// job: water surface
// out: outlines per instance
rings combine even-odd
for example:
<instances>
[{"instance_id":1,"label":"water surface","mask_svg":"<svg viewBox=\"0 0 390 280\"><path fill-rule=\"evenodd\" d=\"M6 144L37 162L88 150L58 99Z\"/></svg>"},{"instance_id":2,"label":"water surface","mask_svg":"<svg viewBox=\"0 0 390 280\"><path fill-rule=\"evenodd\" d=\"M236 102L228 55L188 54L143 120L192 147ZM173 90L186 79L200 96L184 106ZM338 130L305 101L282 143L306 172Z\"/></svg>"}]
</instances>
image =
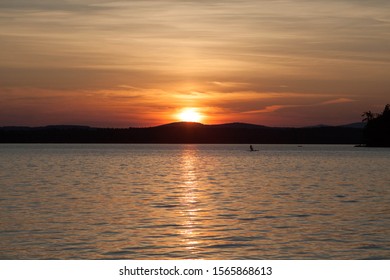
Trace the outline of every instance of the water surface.
<instances>
[{"instance_id":1,"label":"water surface","mask_svg":"<svg viewBox=\"0 0 390 280\"><path fill-rule=\"evenodd\" d=\"M351 146L317 145L268 145L254 146L259 152L248 152L249 145L58 145L52 144L4 145L0 146L0 259L390 259L390 149L355 148Z\"/></svg>"}]
</instances>

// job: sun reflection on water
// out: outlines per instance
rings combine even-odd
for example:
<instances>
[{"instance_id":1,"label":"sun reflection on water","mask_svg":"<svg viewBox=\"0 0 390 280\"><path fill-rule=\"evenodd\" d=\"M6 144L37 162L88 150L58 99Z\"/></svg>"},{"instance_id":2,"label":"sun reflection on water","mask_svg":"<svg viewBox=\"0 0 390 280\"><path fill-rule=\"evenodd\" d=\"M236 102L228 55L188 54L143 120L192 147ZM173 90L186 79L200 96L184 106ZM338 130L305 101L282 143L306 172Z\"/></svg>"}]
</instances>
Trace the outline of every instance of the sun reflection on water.
<instances>
[{"instance_id":1,"label":"sun reflection on water","mask_svg":"<svg viewBox=\"0 0 390 280\"><path fill-rule=\"evenodd\" d=\"M180 242L184 244L185 249L194 254L198 253L200 242L198 237L200 233L198 228L199 224L199 213L201 209L199 205L200 201L200 197L199 196L201 187L199 183L197 171L196 170L198 165L197 150L187 146L183 151L180 164L181 168L182 184L179 186L182 191L182 195L179 202L182 204L182 209L180 212L181 219L182 217L180 235L182 236Z\"/></svg>"}]
</instances>

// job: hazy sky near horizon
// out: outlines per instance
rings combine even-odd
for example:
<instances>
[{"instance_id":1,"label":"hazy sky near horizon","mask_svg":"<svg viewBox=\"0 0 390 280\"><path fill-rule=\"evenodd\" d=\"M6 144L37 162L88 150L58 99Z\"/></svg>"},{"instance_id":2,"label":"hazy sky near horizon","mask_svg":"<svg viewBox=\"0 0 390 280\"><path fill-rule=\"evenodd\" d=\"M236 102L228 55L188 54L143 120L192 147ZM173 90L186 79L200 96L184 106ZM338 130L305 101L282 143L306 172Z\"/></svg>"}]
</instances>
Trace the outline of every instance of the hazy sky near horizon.
<instances>
[{"instance_id":1,"label":"hazy sky near horizon","mask_svg":"<svg viewBox=\"0 0 390 280\"><path fill-rule=\"evenodd\" d=\"M342 124L361 120L360 115L365 110L380 111L390 99L390 1L334 0L240 0L208 1L150 0L132 1L70 0L0 0L0 126L13 125L80 124L86 125L118 127L155 125L175 121L177 113L184 107L197 108L204 116L203 123L247 122L275 126L301 126L319 124Z\"/></svg>"}]
</instances>

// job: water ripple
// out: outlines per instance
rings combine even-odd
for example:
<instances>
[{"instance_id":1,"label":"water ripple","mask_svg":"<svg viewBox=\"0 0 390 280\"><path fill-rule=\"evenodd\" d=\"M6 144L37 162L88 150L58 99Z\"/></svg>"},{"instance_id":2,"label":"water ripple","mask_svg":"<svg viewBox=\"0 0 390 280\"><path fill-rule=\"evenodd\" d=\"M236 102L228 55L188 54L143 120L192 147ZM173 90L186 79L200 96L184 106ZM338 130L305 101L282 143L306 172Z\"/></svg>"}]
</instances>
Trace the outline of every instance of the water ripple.
<instances>
[{"instance_id":1,"label":"water ripple","mask_svg":"<svg viewBox=\"0 0 390 280\"><path fill-rule=\"evenodd\" d=\"M388 186L390 175L386 167L390 166L390 151L385 149L363 150L345 146L306 146L304 153L294 145L262 145L256 155L244 152L246 145L1 145L0 150L0 212L0 259L252 259L390 259L390 190Z\"/></svg>"}]
</instances>

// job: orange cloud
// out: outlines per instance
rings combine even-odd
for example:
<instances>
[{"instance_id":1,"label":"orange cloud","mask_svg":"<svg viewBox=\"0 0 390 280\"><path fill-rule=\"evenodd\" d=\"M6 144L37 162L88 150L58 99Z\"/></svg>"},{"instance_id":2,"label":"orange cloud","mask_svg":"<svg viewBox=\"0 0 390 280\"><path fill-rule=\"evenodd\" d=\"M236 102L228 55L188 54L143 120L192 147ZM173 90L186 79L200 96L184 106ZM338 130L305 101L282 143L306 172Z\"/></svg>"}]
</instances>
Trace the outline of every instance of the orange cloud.
<instances>
[{"instance_id":1,"label":"orange cloud","mask_svg":"<svg viewBox=\"0 0 390 280\"><path fill-rule=\"evenodd\" d=\"M339 98L335 99L323 102L317 105L327 105L334 104L347 103L354 102L355 100L348 98Z\"/></svg>"}]
</instances>

